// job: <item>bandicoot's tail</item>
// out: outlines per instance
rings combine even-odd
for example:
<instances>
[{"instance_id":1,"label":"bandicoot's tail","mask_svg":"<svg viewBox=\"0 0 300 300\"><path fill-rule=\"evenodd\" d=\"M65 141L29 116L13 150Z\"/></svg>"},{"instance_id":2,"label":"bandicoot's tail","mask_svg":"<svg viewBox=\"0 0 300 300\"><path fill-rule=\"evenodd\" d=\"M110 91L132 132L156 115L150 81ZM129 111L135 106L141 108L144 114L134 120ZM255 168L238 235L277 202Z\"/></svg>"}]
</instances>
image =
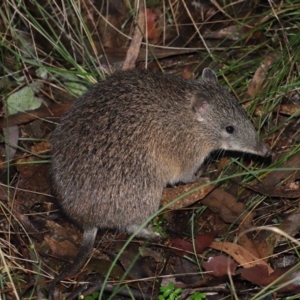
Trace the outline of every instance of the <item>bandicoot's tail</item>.
<instances>
[{"instance_id":1,"label":"bandicoot's tail","mask_svg":"<svg viewBox=\"0 0 300 300\"><path fill-rule=\"evenodd\" d=\"M74 274L78 272L83 265L90 256L91 255L96 236L98 229L98 228L94 227L96 228L86 229L84 230L82 243L79 249L79 251L71 267L64 270L60 274L55 277L49 285L48 290L49 294L48 299L50 300L54 300L53 295L54 289L57 283L63 279Z\"/></svg>"}]
</instances>

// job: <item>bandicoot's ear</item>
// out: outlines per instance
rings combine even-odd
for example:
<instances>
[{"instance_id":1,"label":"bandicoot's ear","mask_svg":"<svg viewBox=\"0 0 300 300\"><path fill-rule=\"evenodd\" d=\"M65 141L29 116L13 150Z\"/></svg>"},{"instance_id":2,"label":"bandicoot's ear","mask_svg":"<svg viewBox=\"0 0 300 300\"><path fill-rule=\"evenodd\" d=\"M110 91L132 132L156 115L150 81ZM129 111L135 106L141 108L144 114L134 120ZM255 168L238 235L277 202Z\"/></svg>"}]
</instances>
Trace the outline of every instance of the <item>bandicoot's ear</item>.
<instances>
[{"instance_id":1,"label":"bandicoot's ear","mask_svg":"<svg viewBox=\"0 0 300 300\"><path fill-rule=\"evenodd\" d=\"M192 96L191 101L191 108L192 110L195 114L196 118L199 122L203 122L206 118L207 112L210 106L209 101L208 103L207 98L200 94L196 94Z\"/></svg>"},{"instance_id":2,"label":"bandicoot's ear","mask_svg":"<svg viewBox=\"0 0 300 300\"><path fill-rule=\"evenodd\" d=\"M213 81L218 82L217 76L216 75L214 71L208 68L204 68L202 74L202 79L207 80L209 80Z\"/></svg>"}]
</instances>

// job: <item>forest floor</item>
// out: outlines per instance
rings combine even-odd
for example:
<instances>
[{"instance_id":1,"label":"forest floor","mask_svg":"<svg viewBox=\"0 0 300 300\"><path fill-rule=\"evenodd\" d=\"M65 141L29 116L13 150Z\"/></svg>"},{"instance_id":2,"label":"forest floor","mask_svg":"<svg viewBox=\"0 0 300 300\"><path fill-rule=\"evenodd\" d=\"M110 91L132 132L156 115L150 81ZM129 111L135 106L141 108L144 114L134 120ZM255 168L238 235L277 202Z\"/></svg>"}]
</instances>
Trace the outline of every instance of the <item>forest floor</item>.
<instances>
[{"instance_id":1,"label":"forest floor","mask_svg":"<svg viewBox=\"0 0 300 300\"><path fill-rule=\"evenodd\" d=\"M98 81L121 69L136 68L168 73L190 79L200 80L203 68L208 67L216 72L220 83L234 95L246 110L260 137L272 149L272 157L267 159L238 153L212 156L203 175L211 180L209 185L206 180L195 183L166 188L163 193L161 209L152 219L153 228L164 237L160 242L142 241L123 232L99 231L92 256L81 272L59 283L56 292L57 299L78 299L79 295L85 299L157 299L164 300L193 299L299 299L299 275L300 177L300 89L300 1L230 1L188 1L182 0L158 1L64 1L8 0L0 3L0 96L2 108L0 119L2 130L0 148L0 299L46 299L47 287L54 276L71 263L78 251L82 236L81 232L61 211L54 193L49 172L51 159L49 138L56 125L75 99Z\"/></svg>"}]
</instances>

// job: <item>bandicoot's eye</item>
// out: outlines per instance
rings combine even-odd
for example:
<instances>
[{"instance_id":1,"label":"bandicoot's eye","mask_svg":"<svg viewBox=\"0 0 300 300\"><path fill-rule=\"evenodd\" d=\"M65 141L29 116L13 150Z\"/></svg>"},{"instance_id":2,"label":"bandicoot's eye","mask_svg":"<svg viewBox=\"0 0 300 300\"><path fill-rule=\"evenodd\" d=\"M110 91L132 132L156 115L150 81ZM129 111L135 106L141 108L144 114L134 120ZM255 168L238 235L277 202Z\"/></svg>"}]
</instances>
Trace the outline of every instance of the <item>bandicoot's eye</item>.
<instances>
[{"instance_id":1,"label":"bandicoot's eye","mask_svg":"<svg viewBox=\"0 0 300 300\"><path fill-rule=\"evenodd\" d=\"M226 128L225 128L227 132L227 133L232 134L234 131L235 130L233 126L226 126Z\"/></svg>"}]
</instances>

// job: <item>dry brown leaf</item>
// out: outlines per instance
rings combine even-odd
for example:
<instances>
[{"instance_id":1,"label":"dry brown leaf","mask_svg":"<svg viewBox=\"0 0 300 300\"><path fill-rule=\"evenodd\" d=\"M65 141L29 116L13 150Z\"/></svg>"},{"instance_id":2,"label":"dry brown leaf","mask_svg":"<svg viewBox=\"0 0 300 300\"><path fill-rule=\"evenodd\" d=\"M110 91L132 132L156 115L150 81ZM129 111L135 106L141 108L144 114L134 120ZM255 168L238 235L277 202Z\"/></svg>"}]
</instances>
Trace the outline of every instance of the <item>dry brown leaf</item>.
<instances>
[{"instance_id":1,"label":"dry brown leaf","mask_svg":"<svg viewBox=\"0 0 300 300\"><path fill-rule=\"evenodd\" d=\"M273 55L266 56L265 58L259 67L256 71L248 87L248 94L252 97L256 96L257 94L261 92L261 87L266 76L267 71L270 67L276 58L278 56L275 54L271 54Z\"/></svg>"},{"instance_id":2,"label":"dry brown leaf","mask_svg":"<svg viewBox=\"0 0 300 300\"><path fill-rule=\"evenodd\" d=\"M33 145L30 149L31 152L35 154L42 154L48 152L49 152L51 145L49 141L44 141L46 142L40 142Z\"/></svg>"},{"instance_id":3,"label":"dry brown leaf","mask_svg":"<svg viewBox=\"0 0 300 300\"><path fill-rule=\"evenodd\" d=\"M238 242L242 246L254 255L266 261L274 253L274 249L278 244L278 242L287 240L285 237L272 231L264 231L259 233L258 238L254 240L250 238L246 235L240 235L247 228L240 228L238 233L240 236ZM281 226L287 234L291 236L295 236L299 232L300 226L300 215L299 211L294 212L296 213L291 214L283 220Z\"/></svg>"},{"instance_id":4,"label":"dry brown leaf","mask_svg":"<svg viewBox=\"0 0 300 300\"><path fill-rule=\"evenodd\" d=\"M154 276L153 272L152 272L148 261L139 256L140 247L138 244L132 243L126 246L126 249L124 249L120 252L124 245L126 241L116 241L114 244L115 247L114 250L115 253L121 253L118 260L119 264L123 267L123 270L127 270L128 276L132 279L140 279L146 277L150 277ZM146 293L147 286L147 282L143 281L143 283L139 282L138 286ZM120 276L124 273L122 272Z\"/></svg>"},{"instance_id":5,"label":"dry brown leaf","mask_svg":"<svg viewBox=\"0 0 300 300\"><path fill-rule=\"evenodd\" d=\"M76 257L76 256L78 252L78 248L72 243L70 241L66 240L59 242L52 238L48 235L45 235L44 238L46 242L49 246L53 255L58 257L61 258L66 258L68 259Z\"/></svg>"},{"instance_id":6,"label":"dry brown leaf","mask_svg":"<svg viewBox=\"0 0 300 300\"><path fill-rule=\"evenodd\" d=\"M246 234L242 234L247 228L240 227L238 233L239 237L238 242L238 244L246 249L258 258L262 259L266 262L267 262L269 258L274 252L275 242L274 238L271 238L271 234L268 238L258 239L253 239L250 235L250 237Z\"/></svg>"},{"instance_id":7,"label":"dry brown leaf","mask_svg":"<svg viewBox=\"0 0 300 300\"><path fill-rule=\"evenodd\" d=\"M300 154L295 154L286 161L277 167L282 169L280 171L274 172L270 172L266 177L261 180L261 182L254 185L244 185L245 188L249 189L266 196L273 197L278 197L289 198L291 199L300 197L300 191L298 182L297 182L300 178L300 172L296 169L300 169ZM279 156L276 160L282 160ZM292 170L288 169L292 168Z\"/></svg>"},{"instance_id":8,"label":"dry brown leaf","mask_svg":"<svg viewBox=\"0 0 300 300\"><path fill-rule=\"evenodd\" d=\"M253 212L245 214L246 208L245 204L237 202L237 199L230 194L220 189L215 189L202 200L201 202L209 207L214 213L218 213L223 220L223 221L227 223L231 223L235 222L240 225L242 222L245 228L249 228L253 227L252 221L254 214Z\"/></svg>"},{"instance_id":9,"label":"dry brown leaf","mask_svg":"<svg viewBox=\"0 0 300 300\"><path fill-rule=\"evenodd\" d=\"M289 235L294 236L299 233L300 227L300 210L298 207L294 212L283 219L282 227L283 227L285 232ZM287 239L284 237L280 236L280 239Z\"/></svg>"},{"instance_id":10,"label":"dry brown leaf","mask_svg":"<svg viewBox=\"0 0 300 300\"><path fill-rule=\"evenodd\" d=\"M176 255L181 256L188 255L195 252L199 254L203 253L205 249L207 249L211 244L217 235L217 232L208 232L200 234L199 234L195 237L194 246L192 242L188 241L178 238L176 238L171 241L172 245L171 251L173 251Z\"/></svg>"},{"instance_id":11,"label":"dry brown leaf","mask_svg":"<svg viewBox=\"0 0 300 300\"><path fill-rule=\"evenodd\" d=\"M287 186L286 185L282 185L278 187L267 187L260 184L255 185L251 186L249 185L245 185L245 187L251 189L251 190L260 194L265 195L269 197L277 197L289 199L296 199L300 197L300 191L299 186L295 181ZM291 185L293 186L291 189Z\"/></svg>"},{"instance_id":12,"label":"dry brown leaf","mask_svg":"<svg viewBox=\"0 0 300 300\"><path fill-rule=\"evenodd\" d=\"M262 256L258 248L257 250L257 246L252 238L249 238L248 235L244 234L242 234L247 228L243 227L245 226L240 226L237 234L239 235L238 244L242 247L246 249L256 257L262 259L266 257L267 256Z\"/></svg>"},{"instance_id":13,"label":"dry brown leaf","mask_svg":"<svg viewBox=\"0 0 300 300\"><path fill-rule=\"evenodd\" d=\"M44 105L37 109L25 112L21 112L7 117L1 117L0 120L0 128L4 128L8 126L19 125L26 123L27 123L38 118L53 118L60 119L61 117L71 106L70 104L64 104L60 103L62 104L55 104L51 105L48 107L44 106Z\"/></svg>"},{"instance_id":14,"label":"dry brown leaf","mask_svg":"<svg viewBox=\"0 0 300 300\"><path fill-rule=\"evenodd\" d=\"M282 285L285 283L289 283L283 287L277 290L283 292L288 292L294 294L299 294L300 290L299 285L300 276L299 267L294 269L294 272L284 277L285 274L288 274L296 265L280 268L275 269L275 271L270 274L269 270L265 266L260 264L255 266L251 268L238 270L237 273L240 273L242 277L256 285L265 286L272 284L275 280L279 280L276 285ZM278 279L283 277L281 280Z\"/></svg>"},{"instance_id":15,"label":"dry brown leaf","mask_svg":"<svg viewBox=\"0 0 300 300\"><path fill-rule=\"evenodd\" d=\"M178 186L170 188L165 188L162 195L161 206L163 207L169 203L169 202L190 191L207 183L208 181L205 179L200 178L197 182L191 184L187 184L182 186ZM215 185L209 185L202 187L204 188L199 189L196 191L189 194L173 204L166 209L168 209L173 210L185 208L202 199L208 194L215 188Z\"/></svg>"},{"instance_id":16,"label":"dry brown leaf","mask_svg":"<svg viewBox=\"0 0 300 300\"><path fill-rule=\"evenodd\" d=\"M300 106L296 104L279 104L273 108L273 112L278 113L285 115L299 117L300 115ZM256 116L261 116L262 114L265 110L263 106L262 105L258 105L255 109L254 114Z\"/></svg>"},{"instance_id":17,"label":"dry brown leaf","mask_svg":"<svg viewBox=\"0 0 300 300\"><path fill-rule=\"evenodd\" d=\"M237 263L233 260L226 256L222 255L219 256L209 257L207 261L203 261L202 264L203 268L207 271L208 271L210 275L212 275L216 277L218 277L229 274L234 275L237 267Z\"/></svg>"},{"instance_id":18,"label":"dry brown leaf","mask_svg":"<svg viewBox=\"0 0 300 300\"><path fill-rule=\"evenodd\" d=\"M205 38L212 39L210 38L217 39L224 39L231 40L235 41L241 39L242 34L243 34L241 29L240 26L234 25L229 26L223 27L216 31L206 31L203 36Z\"/></svg>"},{"instance_id":19,"label":"dry brown leaf","mask_svg":"<svg viewBox=\"0 0 300 300\"><path fill-rule=\"evenodd\" d=\"M269 274L273 272L273 270L269 265L259 258L258 258L251 253L246 249L243 247L239 246L239 245L228 242L213 242L210 247L217 250L224 252L229 255L235 260L243 267L246 268L250 268L256 265L263 265L267 266L269 273Z\"/></svg>"},{"instance_id":20,"label":"dry brown leaf","mask_svg":"<svg viewBox=\"0 0 300 300\"><path fill-rule=\"evenodd\" d=\"M276 106L274 110L276 111L277 108L278 108L279 113L291 116L292 115L299 117L300 113L300 106L296 104L280 104L279 107L277 107Z\"/></svg>"}]
</instances>

